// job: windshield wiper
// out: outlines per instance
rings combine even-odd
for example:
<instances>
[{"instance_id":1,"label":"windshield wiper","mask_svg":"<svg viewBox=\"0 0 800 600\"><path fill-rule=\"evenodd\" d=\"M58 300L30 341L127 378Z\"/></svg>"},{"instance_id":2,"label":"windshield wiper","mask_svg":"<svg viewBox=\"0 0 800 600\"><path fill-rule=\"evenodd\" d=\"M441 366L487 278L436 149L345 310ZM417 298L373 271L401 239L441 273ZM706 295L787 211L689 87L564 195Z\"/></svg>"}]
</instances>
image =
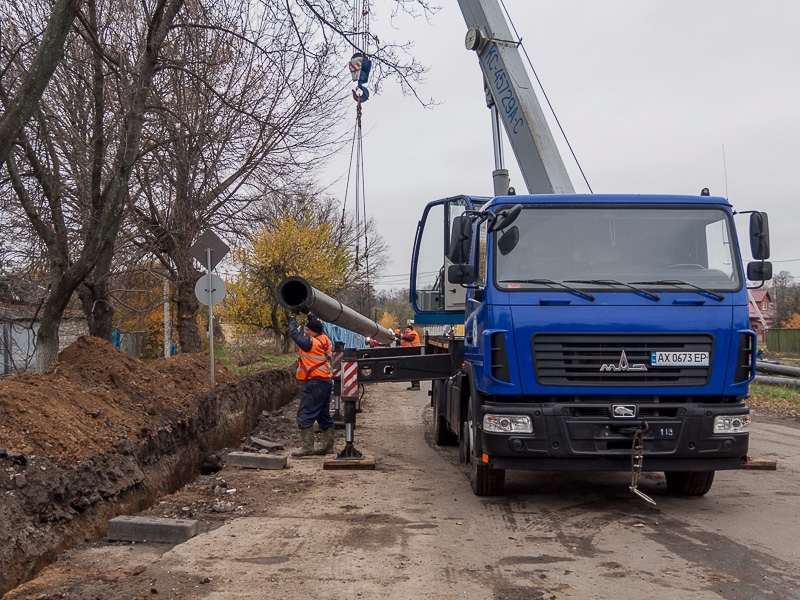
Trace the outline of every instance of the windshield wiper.
<instances>
[{"instance_id":1,"label":"windshield wiper","mask_svg":"<svg viewBox=\"0 0 800 600\"><path fill-rule=\"evenodd\" d=\"M725 297L719 294L709 290L707 290L691 283L680 280L655 280L653 281L641 281L631 282L631 284L638 285L668 285L677 287L680 286L687 286L696 290L701 293L714 297L716 300L721 301L725 299Z\"/></svg>"},{"instance_id":2,"label":"windshield wiper","mask_svg":"<svg viewBox=\"0 0 800 600\"><path fill-rule=\"evenodd\" d=\"M595 301L595 296L591 294L574 288L563 283L557 282L547 279L515 279L511 280L503 280L499 283L524 283L538 285L547 285L560 287L568 291L591 301Z\"/></svg>"},{"instance_id":3,"label":"windshield wiper","mask_svg":"<svg viewBox=\"0 0 800 600\"><path fill-rule=\"evenodd\" d=\"M566 280L565 283L577 283L593 285L617 285L625 287L645 296L655 301L660 301L660 296L642 289L630 284L610 279L592 279L588 280Z\"/></svg>"}]
</instances>

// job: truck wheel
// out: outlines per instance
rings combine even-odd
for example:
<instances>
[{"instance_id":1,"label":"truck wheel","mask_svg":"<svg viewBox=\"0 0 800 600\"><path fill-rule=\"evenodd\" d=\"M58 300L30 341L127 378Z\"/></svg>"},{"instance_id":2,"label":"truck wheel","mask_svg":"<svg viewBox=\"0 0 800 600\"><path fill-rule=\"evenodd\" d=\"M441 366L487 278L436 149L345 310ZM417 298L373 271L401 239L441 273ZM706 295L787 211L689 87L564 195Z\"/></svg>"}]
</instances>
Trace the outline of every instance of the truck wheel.
<instances>
[{"instance_id":1,"label":"truck wheel","mask_svg":"<svg viewBox=\"0 0 800 600\"><path fill-rule=\"evenodd\" d=\"M692 496L704 496L710 489L714 479L715 471L692 471L688 472L672 471L667 471L665 474L668 492L675 495Z\"/></svg>"},{"instance_id":2,"label":"truck wheel","mask_svg":"<svg viewBox=\"0 0 800 600\"><path fill-rule=\"evenodd\" d=\"M470 482L473 493L478 496L491 496L501 494L503 490L506 470L493 468L489 465L483 463L478 456L473 456L473 450L479 453L479 444L477 428L475 426L472 414L472 400L470 397L468 408L468 420L463 426L464 434L464 442L459 446L466 445L466 460L470 465Z\"/></svg>"},{"instance_id":3,"label":"truck wheel","mask_svg":"<svg viewBox=\"0 0 800 600\"><path fill-rule=\"evenodd\" d=\"M464 464L469 464L470 460L471 448L470 437L469 422L466 421L462 423L461 430L461 434L458 439L459 453L459 461Z\"/></svg>"},{"instance_id":4,"label":"truck wheel","mask_svg":"<svg viewBox=\"0 0 800 600\"><path fill-rule=\"evenodd\" d=\"M457 436L449 429L445 417L440 413L438 400L434 398L433 403L433 415L434 437L434 442L440 446L454 446L457 442Z\"/></svg>"},{"instance_id":5,"label":"truck wheel","mask_svg":"<svg viewBox=\"0 0 800 600\"><path fill-rule=\"evenodd\" d=\"M470 470L470 482L473 493L478 496L494 496L502 493L504 485L505 474L505 470L501 469L495 469L473 457L471 461Z\"/></svg>"}]
</instances>

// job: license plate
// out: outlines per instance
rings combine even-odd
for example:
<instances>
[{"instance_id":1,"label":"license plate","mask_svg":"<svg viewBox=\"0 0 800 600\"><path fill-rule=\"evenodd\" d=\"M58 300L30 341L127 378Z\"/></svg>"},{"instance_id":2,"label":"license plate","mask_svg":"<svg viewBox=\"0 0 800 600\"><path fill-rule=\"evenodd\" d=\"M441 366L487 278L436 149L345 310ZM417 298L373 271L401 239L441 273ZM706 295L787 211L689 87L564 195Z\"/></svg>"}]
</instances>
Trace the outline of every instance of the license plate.
<instances>
[{"instance_id":1,"label":"license plate","mask_svg":"<svg viewBox=\"0 0 800 600\"><path fill-rule=\"evenodd\" d=\"M651 365L654 366L672 367L676 366L687 367L707 367L710 363L710 353L702 351L696 352L653 351L651 351Z\"/></svg>"}]
</instances>

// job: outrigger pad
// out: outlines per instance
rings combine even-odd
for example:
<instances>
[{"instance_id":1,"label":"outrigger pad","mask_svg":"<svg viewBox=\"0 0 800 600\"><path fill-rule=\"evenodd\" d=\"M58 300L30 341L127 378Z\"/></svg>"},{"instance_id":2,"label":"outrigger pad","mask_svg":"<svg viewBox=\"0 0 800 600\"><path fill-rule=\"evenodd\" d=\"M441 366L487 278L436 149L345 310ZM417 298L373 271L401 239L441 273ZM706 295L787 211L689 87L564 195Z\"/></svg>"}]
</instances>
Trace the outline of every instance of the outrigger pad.
<instances>
[{"instance_id":1,"label":"outrigger pad","mask_svg":"<svg viewBox=\"0 0 800 600\"><path fill-rule=\"evenodd\" d=\"M742 469L757 470L777 470L777 461L773 460L759 459L754 459L746 456L742 463L741 467Z\"/></svg>"}]
</instances>

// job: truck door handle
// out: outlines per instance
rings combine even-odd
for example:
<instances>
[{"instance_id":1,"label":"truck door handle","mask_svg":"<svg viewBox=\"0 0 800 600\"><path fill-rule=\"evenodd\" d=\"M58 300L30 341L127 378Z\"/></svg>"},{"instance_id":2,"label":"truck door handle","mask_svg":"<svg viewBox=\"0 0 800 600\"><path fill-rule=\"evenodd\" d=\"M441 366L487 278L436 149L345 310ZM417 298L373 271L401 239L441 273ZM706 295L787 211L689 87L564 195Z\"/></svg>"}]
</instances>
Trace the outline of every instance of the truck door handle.
<instances>
[{"instance_id":1,"label":"truck door handle","mask_svg":"<svg viewBox=\"0 0 800 600\"><path fill-rule=\"evenodd\" d=\"M456 288L453 288L448 291L451 293L456 293Z\"/></svg>"}]
</instances>

